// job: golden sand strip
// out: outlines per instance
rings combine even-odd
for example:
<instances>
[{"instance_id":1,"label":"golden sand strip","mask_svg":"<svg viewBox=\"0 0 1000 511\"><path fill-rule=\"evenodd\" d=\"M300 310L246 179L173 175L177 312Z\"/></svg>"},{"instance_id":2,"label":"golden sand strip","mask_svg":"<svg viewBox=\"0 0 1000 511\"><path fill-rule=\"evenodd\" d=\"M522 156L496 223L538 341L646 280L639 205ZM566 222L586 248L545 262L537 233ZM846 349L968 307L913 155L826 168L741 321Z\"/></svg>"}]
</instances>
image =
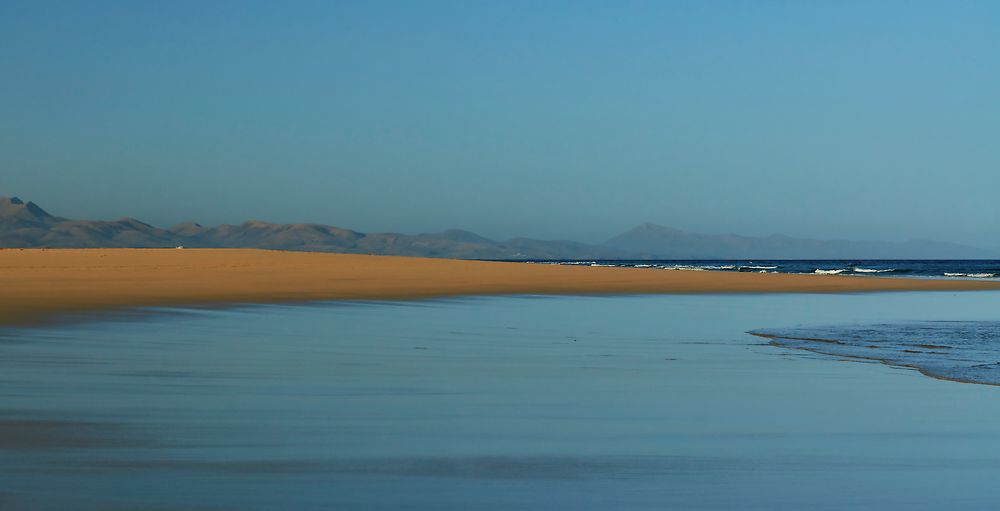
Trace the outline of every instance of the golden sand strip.
<instances>
[{"instance_id":1,"label":"golden sand strip","mask_svg":"<svg viewBox=\"0 0 1000 511\"><path fill-rule=\"evenodd\" d=\"M813 293L938 290L975 290L1000 289L1000 283L983 281L894 279L838 276L679 271L652 269L568 266L241 249L1 249L0 254L0 324L33 323L55 314L141 306L169 306L347 299L397 299L465 295L530 294L751 293L797 292Z\"/></svg>"}]
</instances>

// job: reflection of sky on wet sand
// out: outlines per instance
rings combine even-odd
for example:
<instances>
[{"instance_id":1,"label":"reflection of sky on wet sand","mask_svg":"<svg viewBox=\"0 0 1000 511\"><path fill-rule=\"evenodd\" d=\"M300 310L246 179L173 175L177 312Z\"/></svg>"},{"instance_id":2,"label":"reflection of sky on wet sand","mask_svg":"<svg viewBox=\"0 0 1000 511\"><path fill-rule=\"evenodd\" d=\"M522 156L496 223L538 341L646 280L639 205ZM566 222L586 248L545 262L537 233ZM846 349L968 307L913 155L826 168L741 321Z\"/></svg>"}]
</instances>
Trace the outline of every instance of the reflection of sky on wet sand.
<instances>
[{"instance_id":1,"label":"reflection of sky on wet sand","mask_svg":"<svg viewBox=\"0 0 1000 511\"><path fill-rule=\"evenodd\" d=\"M824 356L772 347L743 332L751 329L925 319L984 320L1000 305L1000 293L933 293L841 296L532 297L455 299L407 303L357 303L164 311L150 315L109 315L102 322L57 324L43 329L5 331L0 337L0 501L4 509L73 508L246 509L300 508L538 509L681 508L927 509L954 502L983 507L996 502L988 483L1000 475L995 453L1000 437L992 427L997 388L936 381L911 371L876 364L844 363Z\"/></svg>"}]
</instances>

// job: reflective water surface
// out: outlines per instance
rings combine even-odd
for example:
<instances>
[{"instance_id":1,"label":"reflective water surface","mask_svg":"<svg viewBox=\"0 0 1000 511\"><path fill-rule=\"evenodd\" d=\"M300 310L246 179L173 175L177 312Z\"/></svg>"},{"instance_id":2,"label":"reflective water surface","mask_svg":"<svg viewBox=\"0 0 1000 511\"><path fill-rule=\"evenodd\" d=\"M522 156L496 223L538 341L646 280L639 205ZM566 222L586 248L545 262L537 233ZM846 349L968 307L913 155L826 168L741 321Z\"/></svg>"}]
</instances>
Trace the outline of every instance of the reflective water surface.
<instances>
[{"instance_id":1,"label":"reflective water surface","mask_svg":"<svg viewBox=\"0 0 1000 511\"><path fill-rule=\"evenodd\" d=\"M1000 474L1000 388L935 380L914 371L771 346L745 331L831 325L902 323L922 320L997 321L1000 292L859 295L761 296L522 297L176 310L109 315L97 321L0 331L0 509L870 509L993 509L1000 501L993 488Z\"/></svg>"},{"instance_id":2,"label":"reflective water surface","mask_svg":"<svg viewBox=\"0 0 1000 511\"><path fill-rule=\"evenodd\" d=\"M754 331L754 335L770 339L774 345L858 359L875 360L898 366L914 368L931 377L978 384L1000 385L1000 321L917 321L900 323L830 325Z\"/></svg>"}]
</instances>

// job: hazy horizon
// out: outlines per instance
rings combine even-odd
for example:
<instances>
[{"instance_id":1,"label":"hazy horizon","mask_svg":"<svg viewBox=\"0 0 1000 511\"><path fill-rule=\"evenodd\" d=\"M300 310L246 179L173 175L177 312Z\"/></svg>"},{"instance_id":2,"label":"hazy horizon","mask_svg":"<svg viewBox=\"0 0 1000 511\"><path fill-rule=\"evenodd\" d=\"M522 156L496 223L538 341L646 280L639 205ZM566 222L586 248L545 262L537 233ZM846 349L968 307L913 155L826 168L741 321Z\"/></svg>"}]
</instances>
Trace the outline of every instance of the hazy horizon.
<instances>
[{"instance_id":1,"label":"hazy horizon","mask_svg":"<svg viewBox=\"0 0 1000 511\"><path fill-rule=\"evenodd\" d=\"M646 221L699 233L860 240L934 239L995 249L1000 232L998 126L1000 115L1000 66L992 65L1000 48L1000 5L994 3L840 2L827 5L787 3L449 3L173 3L169 5L111 2L67 3L0 5L0 108L0 194L31 200L57 216L113 220L127 215L164 228L187 220L212 225L256 219L279 223L315 222L370 232L430 232L459 227L498 240L517 236L599 242Z\"/></svg>"}]
</instances>

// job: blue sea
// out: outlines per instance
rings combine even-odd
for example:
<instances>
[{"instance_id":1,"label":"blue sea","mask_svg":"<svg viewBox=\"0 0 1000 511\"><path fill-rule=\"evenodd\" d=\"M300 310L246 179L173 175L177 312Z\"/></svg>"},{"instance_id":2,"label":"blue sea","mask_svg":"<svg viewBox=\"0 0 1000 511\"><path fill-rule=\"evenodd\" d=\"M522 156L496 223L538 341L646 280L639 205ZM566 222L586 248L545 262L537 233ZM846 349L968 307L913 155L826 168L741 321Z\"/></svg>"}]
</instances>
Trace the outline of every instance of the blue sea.
<instances>
[{"instance_id":1,"label":"blue sea","mask_svg":"<svg viewBox=\"0 0 1000 511\"><path fill-rule=\"evenodd\" d=\"M566 297L523 296L391 302L344 302L226 308L148 309L0 331L0 510L324 510L329 509L410 510L663 510L875 510L998 509L995 483L1000 477L1000 388L927 377L1000 360L997 331L1000 291L821 295L733 295ZM839 341L831 350L776 341L778 335ZM864 350L889 354L857 356Z\"/></svg>"},{"instance_id":2,"label":"blue sea","mask_svg":"<svg viewBox=\"0 0 1000 511\"><path fill-rule=\"evenodd\" d=\"M545 264L652 268L668 270L751 272L808 274L833 274L861 276L962 279L996 279L1000 274L1000 260L528 260L532 263Z\"/></svg>"}]
</instances>

